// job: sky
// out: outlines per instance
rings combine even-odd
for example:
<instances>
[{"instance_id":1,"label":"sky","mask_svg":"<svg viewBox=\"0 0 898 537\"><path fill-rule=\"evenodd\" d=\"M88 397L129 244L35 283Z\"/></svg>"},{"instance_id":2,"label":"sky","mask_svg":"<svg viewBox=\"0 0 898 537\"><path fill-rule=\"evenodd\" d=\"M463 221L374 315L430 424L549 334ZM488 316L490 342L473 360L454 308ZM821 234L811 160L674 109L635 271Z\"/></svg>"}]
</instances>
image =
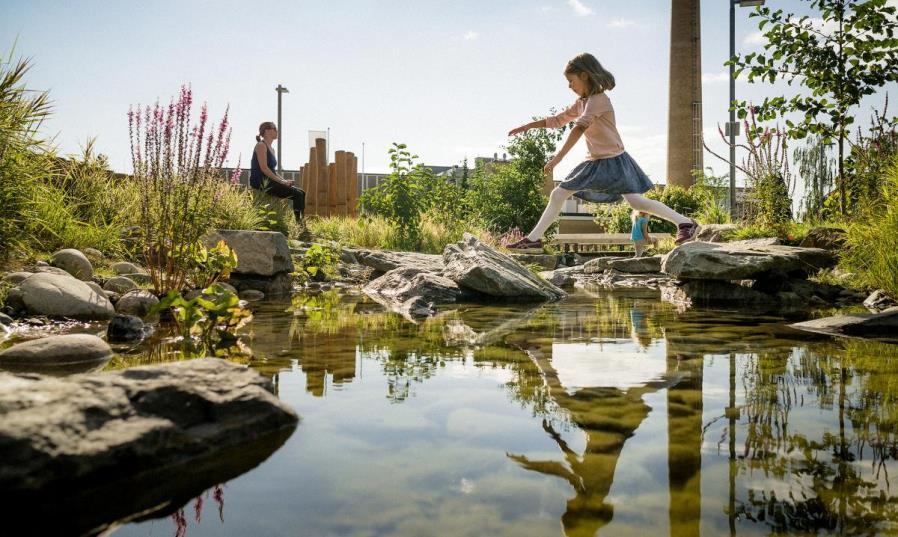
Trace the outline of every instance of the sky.
<instances>
[{"instance_id":1,"label":"sky","mask_svg":"<svg viewBox=\"0 0 898 537\"><path fill-rule=\"evenodd\" d=\"M26 80L30 89L49 90L55 113L42 127L63 154L76 153L91 136L117 172L131 170L126 114L130 105L170 100L184 83L191 85L196 100L208 102L211 118L220 118L228 105L233 128L230 164L248 166L259 123L277 118L276 85L284 84L282 137L284 169L296 169L308 159L308 131L330 129L331 148L356 152L368 173L387 171L390 144L402 141L427 164L450 165L504 151L509 129L574 102L562 73L567 60L581 52L592 52L616 78L618 86L610 93L624 145L654 182L664 182L666 169L670 3L666 0L396 0L268 1L0 0L0 50L31 58L34 64ZM728 3L704 0L701 21L704 129L710 145L722 154L727 150L716 131L728 118ZM736 51L760 50L763 42L748 8L737 8ZM737 98L759 101L765 96L792 89L737 81ZM580 162L587 152L580 143L556 170L556 180ZM803 14L809 3L797 0L768 0L768 5ZM865 113L884 102L884 92L862 102L859 124L866 125ZM724 175L729 167L706 153L705 164Z\"/></svg>"}]
</instances>

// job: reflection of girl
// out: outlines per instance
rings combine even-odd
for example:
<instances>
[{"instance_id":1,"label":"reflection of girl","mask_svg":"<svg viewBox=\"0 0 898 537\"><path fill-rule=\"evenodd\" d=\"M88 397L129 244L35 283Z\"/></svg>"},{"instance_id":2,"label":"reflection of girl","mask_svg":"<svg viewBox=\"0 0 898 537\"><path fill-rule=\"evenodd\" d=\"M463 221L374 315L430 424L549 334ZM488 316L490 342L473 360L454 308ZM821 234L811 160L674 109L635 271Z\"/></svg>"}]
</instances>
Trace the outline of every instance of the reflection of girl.
<instances>
[{"instance_id":1,"label":"reflection of girl","mask_svg":"<svg viewBox=\"0 0 898 537\"><path fill-rule=\"evenodd\" d=\"M644 314L635 307L631 307L630 311L631 329L632 329L631 336L634 342L645 348L651 344L652 338L645 321Z\"/></svg>"},{"instance_id":2,"label":"reflection of girl","mask_svg":"<svg viewBox=\"0 0 898 537\"><path fill-rule=\"evenodd\" d=\"M257 143L254 149L251 161L250 176L250 187L260 189L273 196L293 200L293 212L298 222L302 219L305 203L305 191L294 186L292 181L288 181L278 175L274 170L277 166L277 160L271 147L271 143L278 137L278 130L274 122L263 122L259 128L259 133L256 137Z\"/></svg>"},{"instance_id":3,"label":"reflection of girl","mask_svg":"<svg viewBox=\"0 0 898 537\"><path fill-rule=\"evenodd\" d=\"M616 128L615 114L607 92L615 87L615 79L592 54L583 53L569 61L564 72L569 87L578 97L577 101L561 114L526 124L511 130L508 135L513 136L535 128L559 128L574 120L575 125L561 149L546 165L544 171L548 176L580 138L585 136L589 157L572 170L566 179L550 193L549 201L540 219L532 231L522 239L508 246L508 249L522 251L543 249L542 236L559 214L565 201L572 196L598 203L615 203L624 200L633 208L672 222L678 227L676 244L691 240L698 230L698 223L657 201L646 198L641 194L653 188L652 183L626 151Z\"/></svg>"}]
</instances>

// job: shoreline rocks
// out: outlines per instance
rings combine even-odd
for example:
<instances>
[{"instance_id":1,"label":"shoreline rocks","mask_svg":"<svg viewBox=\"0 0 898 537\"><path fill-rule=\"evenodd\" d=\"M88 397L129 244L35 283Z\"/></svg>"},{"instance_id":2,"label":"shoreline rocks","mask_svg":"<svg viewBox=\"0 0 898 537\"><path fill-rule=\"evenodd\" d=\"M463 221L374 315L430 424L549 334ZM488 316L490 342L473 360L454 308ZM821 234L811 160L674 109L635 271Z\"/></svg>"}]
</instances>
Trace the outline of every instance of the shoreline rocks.
<instances>
[{"instance_id":1,"label":"shoreline rocks","mask_svg":"<svg viewBox=\"0 0 898 537\"><path fill-rule=\"evenodd\" d=\"M61 376L98 370L105 366L112 357L112 350L107 343L97 336L86 334L69 334L67 335L53 335L16 344L0 352L0 369L16 372L30 372Z\"/></svg>"}]
</instances>

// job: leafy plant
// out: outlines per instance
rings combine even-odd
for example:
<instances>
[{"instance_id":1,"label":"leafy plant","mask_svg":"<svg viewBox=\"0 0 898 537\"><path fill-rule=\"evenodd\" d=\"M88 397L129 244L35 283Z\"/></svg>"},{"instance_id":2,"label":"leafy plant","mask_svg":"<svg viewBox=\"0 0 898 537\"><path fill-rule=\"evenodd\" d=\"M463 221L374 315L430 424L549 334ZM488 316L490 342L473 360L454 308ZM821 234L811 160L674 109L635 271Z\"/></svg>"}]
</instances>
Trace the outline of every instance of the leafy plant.
<instances>
[{"instance_id":1,"label":"leafy plant","mask_svg":"<svg viewBox=\"0 0 898 537\"><path fill-rule=\"evenodd\" d=\"M207 288L221 279L227 279L238 263L237 253L227 245L224 240L220 240L215 247L208 249L201 243L197 243L191 251L193 266L191 282L195 287Z\"/></svg>"},{"instance_id":2,"label":"leafy plant","mask_svg":"<svg viewBox=\"0 0 898 537\"><path fill-rule=\"evenodd\" d=\"M322 281L325 277L327 273L333 271L339 256L338 252L333 248L329 246L323 246L317 243L312 245L304 254L299 264L298 277L303 282L309 280Z\"/></svg>"},{"instance_id":3,"label":"leafy plant","mask_svg":"<svg viewBox=\"0 0 898 537\"><path fill-rule=\"evenodd\" d=\"M873 94L887 83L898 80L898 49L896 9L885 0L807 0L816 16L801 16L764 6L758 8L749 16L759 18L759 27L766 40L764 51L735 56L726 63L735 65L737 76L746 71L748 83L785 81L789 85L798 82L803 91L788 98L784 96L767 97L759 106L753 107L745 102L734 102L732 106L737 110L740 118L744 118L753 109L761 121L773 120L791 113L800 114L796 120L786 118L786 131L790 137L800 140L813 133L827 143L836 139L838 147L838 183L841 214L847 214L848 206L845 176L845 143L854 119L854 111L863 97Z\"/></svg>"},{"instance_id":4,"label":"leafy plant","mask_svg":"<svg viewBox=\"0 0 898 537\"><path fill-rule=\"evenodd\" d=\"M236 332L252 318L251 311L244 308L236 294L221 284L213 284L203 290L201 295L189 300L182 297L180 293L172 291L154 307L154 312L170 310L179 334L186 339L194 338L212 347L223 341L227 342L236 339Z\"/></svg>"},{"instance_id":5,"label":"leafy plant","mask_svg":"<svg viewBox=\"0 0 898 537\"><path fill-rule=\"evenodd\" d=\"M419 157L410 153L405 144L395 143L389 151L392 171L377 187L367 190L360 196L359 205L362 211L366 214L383 216L397 231L403 243L412 250L418 246L420 231L419 227L421 210L423 206L422 176L433 173L414 161Z\"/></svg>"}]
</instances>

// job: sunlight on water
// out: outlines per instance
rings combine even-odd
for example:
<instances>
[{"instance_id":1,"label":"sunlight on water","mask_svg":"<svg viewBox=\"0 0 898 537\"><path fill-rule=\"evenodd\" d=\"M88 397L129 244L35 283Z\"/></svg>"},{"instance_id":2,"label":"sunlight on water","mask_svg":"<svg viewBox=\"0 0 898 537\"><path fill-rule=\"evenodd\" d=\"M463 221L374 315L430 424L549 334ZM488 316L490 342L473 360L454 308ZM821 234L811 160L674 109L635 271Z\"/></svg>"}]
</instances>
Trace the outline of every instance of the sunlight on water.
<instances>
[{"instance_id":1,"label":"sunlight on water","mask_svg":"<svg viewBox=\"0 0 898 537\"><path fill-rule=\"evenodd\" d=\"M274 379L280 397L298 410L303 422L284 446L259 467L197 498L170 517L123 525L115 535L394 535L398 536L459 535L665 535L874 534L898 531L898 467L898 374L898 345L816 336L789 329L783 319L717 311L681 313L647 294L575 294L561 303L538 306L462 306L447 308L419 325L409 323L358 296L326 293L282 303L260 303L246 343L254 355L249 365ZM136 355L120 356L111 367L125 367L173 355L147 348Z\"/></svg>"}]
</instances>

